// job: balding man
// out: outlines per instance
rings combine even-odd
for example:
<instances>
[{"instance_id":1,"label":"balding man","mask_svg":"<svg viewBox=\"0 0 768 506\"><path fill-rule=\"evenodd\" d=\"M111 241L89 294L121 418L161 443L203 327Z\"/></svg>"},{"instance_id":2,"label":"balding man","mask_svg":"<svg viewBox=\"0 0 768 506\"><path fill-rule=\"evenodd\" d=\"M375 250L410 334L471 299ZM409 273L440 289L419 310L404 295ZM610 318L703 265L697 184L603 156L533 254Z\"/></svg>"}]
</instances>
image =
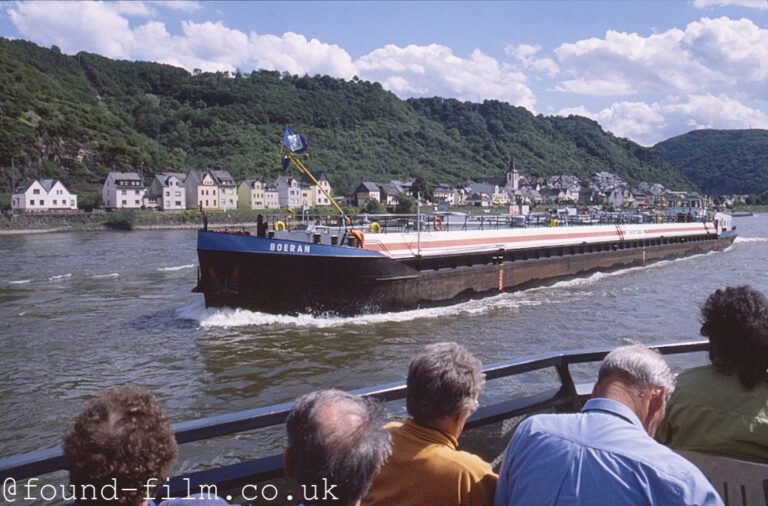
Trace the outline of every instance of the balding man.
<instances>
[{"instance_id":1,"label":"balding man","mask_svg":"<svg viewBox=\"0 0 768 506\"><path fill-rule=\"evenodd\" d=\"M391 442L389 434L379 428L381 406L373 400L354 396L339 390L321 390L298 397L286 421L288 444L283 455L286 474L294 478L299 485L299 504L306 506L315 505L356 506L369 488L374 475L383 465L391 452Z\"/></svg>"},{"instance_id":2,"label":"balding man","mask_svg":"<svg viewBox=\"0 0 768 506\"><path fill-rule=\"evenodd\" d=\"M608 354L603 361L590 399L580 413L536 415L524 420L517 429L505 453L495 499L495 506L526 504L547 505L561 504L596 505L721 505L722 501L702 473L688 461L652 439L656 429L664 415L666 398L673 391L675 378L660 353L638 345L620 347Z\"/></svg>"}]
</instances>

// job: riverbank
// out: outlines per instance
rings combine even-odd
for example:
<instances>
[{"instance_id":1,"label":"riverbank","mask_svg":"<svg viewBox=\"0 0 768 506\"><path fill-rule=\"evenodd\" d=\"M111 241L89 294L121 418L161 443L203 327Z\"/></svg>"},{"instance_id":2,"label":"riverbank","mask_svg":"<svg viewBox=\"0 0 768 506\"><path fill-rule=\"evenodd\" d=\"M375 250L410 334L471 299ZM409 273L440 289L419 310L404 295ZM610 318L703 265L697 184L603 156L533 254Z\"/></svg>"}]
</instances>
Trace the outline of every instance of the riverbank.
<instances>
[{"instance_id":1,"label":"riverbank","mask_svg":"<svg viewBox=\"0 0 768 506\"><path fill-rule=\"evenodd\" d=\"M83 231L126 230L161 230L194 229L202 226L202 215L196 211L167 212L137 211L128 211L122 210L108 213L103 211L54 214L50 213L5 215L0 218L0 235L52 233ZM258 212L247 210L232 210L234 211L206 213L209 225L215 227L255 227ZM285 219L281 214L278 219Z\"/></svg>"}]
</instances>

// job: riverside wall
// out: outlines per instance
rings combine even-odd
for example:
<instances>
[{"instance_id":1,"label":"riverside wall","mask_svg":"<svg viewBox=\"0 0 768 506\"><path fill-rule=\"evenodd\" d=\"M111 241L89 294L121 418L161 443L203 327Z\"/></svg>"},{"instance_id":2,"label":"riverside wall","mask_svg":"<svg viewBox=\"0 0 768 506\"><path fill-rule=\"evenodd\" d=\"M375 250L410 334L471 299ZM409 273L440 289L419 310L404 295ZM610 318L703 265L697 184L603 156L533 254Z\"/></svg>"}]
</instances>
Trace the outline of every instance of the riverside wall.
<instances>
[{"instance_id":1,"label":"riverside wall","mask_svg":"<svg viewBox=\"0 0 768 506\"><path fill-rule=\"evenodd\" d=\"M35 233L119 229L165 229L198 228L202 225L202 218L199 212L167 212L149 211L113 212L96 211L89 213L85 212L57 213L3 213L0 217L0 234ZM254 226L258 212L238 211L232 213L220 212L208 214L208 224L215 226ZM118 222L128 226L115 226Z\"/></svg>"}]
</instances>

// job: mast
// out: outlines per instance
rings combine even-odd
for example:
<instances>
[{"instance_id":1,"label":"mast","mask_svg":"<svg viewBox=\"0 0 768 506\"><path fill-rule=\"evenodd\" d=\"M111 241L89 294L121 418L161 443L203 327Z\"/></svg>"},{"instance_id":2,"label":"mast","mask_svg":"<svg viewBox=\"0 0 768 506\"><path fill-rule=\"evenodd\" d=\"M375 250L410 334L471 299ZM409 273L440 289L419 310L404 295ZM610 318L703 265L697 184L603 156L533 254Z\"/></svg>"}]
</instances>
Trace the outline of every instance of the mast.
<instances>
[{"instance_id":1,"label":"mast","mask_svg":"<svg viewBox=\"0 0 768 506\"><path fill-rule=\"evenodd\" d=\"M417 226L417 255L421 256L420 255L420 234L421 230L420 211L420 192L417 192L417 220L416 224Z\"/></svg>"}]
</instances>

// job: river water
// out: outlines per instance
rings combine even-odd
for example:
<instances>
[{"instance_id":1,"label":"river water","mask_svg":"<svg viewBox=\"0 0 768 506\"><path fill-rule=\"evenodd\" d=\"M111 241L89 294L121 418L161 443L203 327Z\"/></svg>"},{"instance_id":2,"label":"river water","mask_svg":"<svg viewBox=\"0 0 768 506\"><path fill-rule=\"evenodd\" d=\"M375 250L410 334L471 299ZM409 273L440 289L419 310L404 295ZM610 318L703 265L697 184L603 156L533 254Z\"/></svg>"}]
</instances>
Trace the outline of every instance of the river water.
<instances>
[{"instance_id":1,"label":"river water","mask_svg":"<svg viewBox=\"0 0 768 506\"><path fill-rule=\"evenodd\" d=\"M714 289L730 285L747 284L768 293L768 214L735 219L739 234L735 244L725 251L561 283L552 286L439 308L347 318L284 317L236 310L206 310L199 294L190 293L196 278L195 231L95 232L0 236L0 455L5 456L58 445L86 400L105 387L128 384L140 385L154 390L173 422L289 401L304 392L325 387L353 389L404 379L409 358L426 343L448 340L461 342L487 364L544 352L631 343L661 343L699 338L698 307ZM274 429L252 437L246 435L184 446L179 469L188 470L276 452L283 446L280 430ZM504 394L491 388L483 395Z\"/></svg>"}]
</instances>

